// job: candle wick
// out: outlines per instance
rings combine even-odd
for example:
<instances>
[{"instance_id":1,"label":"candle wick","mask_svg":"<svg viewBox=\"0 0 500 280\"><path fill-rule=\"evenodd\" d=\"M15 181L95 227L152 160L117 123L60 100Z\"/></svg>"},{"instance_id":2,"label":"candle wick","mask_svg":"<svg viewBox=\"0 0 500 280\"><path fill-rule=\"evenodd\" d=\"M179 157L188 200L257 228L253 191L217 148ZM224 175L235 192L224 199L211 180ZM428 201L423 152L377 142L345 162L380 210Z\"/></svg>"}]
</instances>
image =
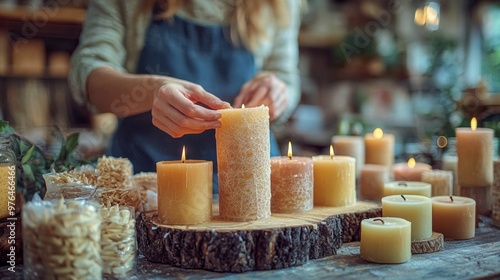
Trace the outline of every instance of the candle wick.
<instances>
[{"instance_id":1,"label":"candle wick","mask_svg":"<svg viewBox=\"0 0 500 280\"><path fill-rule=\"evenodd\" d=\"M290 154L289 159L292 160L292 156Z\"/></svg>"},{"instance_id":2,"label":"candle wick","mask_svg":"<svg viewBox=\"0 0 500 280\"><path fill-rule=\"evenodd\" d=\"M399 182L398 184L399 186L403 186L407 187L408 186L406 182Z\"/></svg>"},{"instance_id":3,"label":"candle wick","mask_svg":"<svg viewBox=\"0 0 500 280\"><path fill-rule=\"evenodd\" d=\"M450 197L451 202L454 202L453 198L450 194L449 198Z\"/></svg>"},{"instance_id":4,"label":"candle wick","mask_svg":"<svg viewBox=\"0 0 500 280\"><path fill-rule=\"evenodd\" d=\"M404 200L405 201L406 201L406 197L405 199L404 195L401 195L401 196Z\"/></svg>"},{"instance_id":5,"label":"candle wick","mask_svg":"<svg viewBox=\"0 0 500 280\"><path fill-rule=\"evenodd\" d=\"M377 219L373 219L373 221L379 221L384 225L385 224L384 220L383 220L379 218L375 218Z\"/></svg>"}]
</instances>

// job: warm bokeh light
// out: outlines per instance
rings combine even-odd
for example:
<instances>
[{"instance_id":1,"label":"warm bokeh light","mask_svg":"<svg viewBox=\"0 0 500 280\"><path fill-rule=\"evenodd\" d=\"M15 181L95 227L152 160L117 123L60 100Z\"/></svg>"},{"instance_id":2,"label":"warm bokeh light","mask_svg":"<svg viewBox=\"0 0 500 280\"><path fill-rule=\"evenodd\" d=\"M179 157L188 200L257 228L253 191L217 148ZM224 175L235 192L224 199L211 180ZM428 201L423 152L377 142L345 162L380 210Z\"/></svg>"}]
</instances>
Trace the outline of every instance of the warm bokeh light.
<instances>
[{"instance_id":1,"label":"warm bokeh light","mask_svg":"<svg viewBox=\"0 0 500 280\"><path fill-rule=\"evenodd\" d=\"M413 157L409 159L407 165L408 163L408 167L410 168L414 168L416 166L416 162L414 158Z\"/></svg>"},{"instance_id":2,"label":"warm bokeh light","mask_svg":"<svg viewBox=\"0 0 500 280\"><path fill-rule=\"evenodd\" d=\"M471 120L471 128L474 132L477 128L477 120L474 116Z\"/></svg>"},{"instance_id":3,"label":"warm bokeh light","mask_svg":"<svg viewBox=\"0 0 500 280\"><path fill-rule=\"evenodd\" d=\"M330 155L333 159L334 154L335 156L334 152L333 145L330 145Z\"/></svg>"},{"instance_id":4,"label":"warm bokeh light","mask_svg":"<svg viewBox=\"0 0 500 280\"><path fill-rule=\"evenodd\" d=\"M185 155L185 146L183 146L181 160L182 163L184 163L186 158Z\"/></svg>"},{"instance_id":5,"label":"warm bokeh light","mask_svg":"<svg viewBox=\"0 0 500 280\"><path fill-rule=\"evenodd\" d=\"M381 139L383 136L383 130L380 128L376 128L373 132L373 136L377 139Z\"/></svg>"},{"instance_id":6,"label":"warm bokeh light","mask_svg":"<svg viewBox=\"0 0 500 280\"><path fill-rule=\"evenodd\" d=\"M289 141L288 146L288 151L287 156L288 154L289 159L292 159L292 148L291 141Z\"/></svg>"},{"instance_id":7,"label":"warm bokeh light","mask_svg":"<svg viewBox=\"0 0 500 280\"><path fill-rule=\"evenodd\" d=\"M438 137L436 142L439 148L443 148L447 146L447 143L448 141L446 137L441 135L441 136Z\"/></svg>"}]
</instances>

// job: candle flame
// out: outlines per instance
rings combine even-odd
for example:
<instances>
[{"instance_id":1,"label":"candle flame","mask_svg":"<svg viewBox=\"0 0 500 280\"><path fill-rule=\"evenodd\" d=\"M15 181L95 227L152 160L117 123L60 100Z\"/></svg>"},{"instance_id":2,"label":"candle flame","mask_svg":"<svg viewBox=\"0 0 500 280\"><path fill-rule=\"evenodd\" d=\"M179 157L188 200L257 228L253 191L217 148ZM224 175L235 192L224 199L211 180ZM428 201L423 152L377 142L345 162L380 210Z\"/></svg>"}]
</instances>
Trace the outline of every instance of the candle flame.
<instances>
[{"instance_id":1,"label":"candle flame","mask_svg":"<svg viewBox=\"0 0 500 280\"><path fill-rule=\"evenodd\" d=\"M477 120L474 116L471 120L471 127L472 131L475 131L477 127Z\"/></svg>"},{"instance_id":2,"label":"candle flame","mask_svg":"<svg viewBox=\"0 0 500 280\"><path fill-rule=\"evenodd\" d=\"M289 141L288 146L288 151L287 156L288 154L289 159L292 159L292 148L291 141Z\"/></svg>"},{"instance_id":3,"label":"candle flame","mask_svg":"<svg viewBox=\"0 0 500 280\"><path fill-rule=\"evenodd\" d=\"M241 107L243 110L245 107L245 105L243 103Z\"/></svg>"},{"instance_id":4,"label":"candle flame","mask_svg":"<svg viewBox=\"0 0 500 280\"><path fill-rule=\"evenodd\" d=\"M377 139L381 139L383 136L383 130L380 128L376 128L373 132L373 136Z\"/></svg>"},{"instance_id":5,"label":"candle flame","mask_svg":"<svg viewBox=\"0 0 500 280\"><path fill-rule=\"evenodd\" d=\"M334 155L335 155L333 147L333 145L330 145L330 155L332 159Z\"/></svg>"},{"instance_id":6,"label":"candle flame","mask_svg":"<svg viewBox=\"0 0 500 280\"><path fill-rule=\"evenodd\" d=\"M184 163L186 158L185 155L185 146L183 146L181 160L182 163Z\"/></svg>"},{"instance_id":7,"label":"candle flame","mask_svg":"<svg viewBox=\"0 0 500 280\"><path fill-rule=\"evenodd\" d=\"M416 162L414 158L413 157L409 159L407 164L409 168L414 168L416 166Z\"/></svg>"},{"instance_id":8,"label":"candle flame","mask_svg":"<svg viewBox=\"0 0 500 280\"><path fill-rule=\"evenodd\" d=\"M447 146L447 143L448 141L446 137L441 135L441 136L438 137L436 143L437 141L437 144L439 148L443 148Z\"/></svg>"}]
</instances>

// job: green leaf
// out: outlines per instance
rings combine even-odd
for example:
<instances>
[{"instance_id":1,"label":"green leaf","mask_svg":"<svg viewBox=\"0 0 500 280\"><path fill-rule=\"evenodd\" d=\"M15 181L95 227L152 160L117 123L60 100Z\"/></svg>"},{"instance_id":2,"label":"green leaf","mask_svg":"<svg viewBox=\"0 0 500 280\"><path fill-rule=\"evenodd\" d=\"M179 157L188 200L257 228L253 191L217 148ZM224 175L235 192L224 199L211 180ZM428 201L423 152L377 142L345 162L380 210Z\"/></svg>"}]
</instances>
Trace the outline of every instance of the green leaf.
<instances>
[{"instance_id":1,"label":"green leaf","mask_svg":"<svg viewBox=\"0 0 500 280\"><path fill-rule=\"evenodd\" d=\"M9 135L15 133L14 129L10 126L8 121L2 120L0 120L0 135Z\"/></svg>"},{"instance_id":2,"label":"green leaf","mask_svg":"<svg viewBox=\"0 0 500 280\"><path fill-rule=\"evenodd\" d=\"M31 147L23 157L21 163L23 165L25 165L31 158L32 157L35 150L35 145L32 145Z\"/></svg>"},{"instance_id":3,"label":"green leaf","mask_svg":"<svg viewBox=\"0 0 500 280\"><path fill-rule=\"evenodd\" d=\"M32 169L30 165L26 164L23 164L22 167L23 167L24 175L28 177L30 181L35 181L35 177Z\"/></svg>"}]
</instances>

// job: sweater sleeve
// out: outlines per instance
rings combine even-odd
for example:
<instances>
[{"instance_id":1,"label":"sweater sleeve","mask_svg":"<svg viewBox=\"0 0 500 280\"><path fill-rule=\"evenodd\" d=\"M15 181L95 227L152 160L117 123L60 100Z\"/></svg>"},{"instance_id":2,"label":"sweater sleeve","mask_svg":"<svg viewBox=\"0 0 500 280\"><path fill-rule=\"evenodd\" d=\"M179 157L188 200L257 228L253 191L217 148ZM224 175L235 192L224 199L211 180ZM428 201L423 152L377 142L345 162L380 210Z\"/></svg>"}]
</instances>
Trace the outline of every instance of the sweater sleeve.
<instances>
[{"instance_id":1,"label":"sweater sleeve","mask_svg":"<svg viewBox=\"0 0 500 280\"><path fill-rule=\"evenodd\" d=\"M74 52L71 58L71 67L68 79L70 89L75 100L80 104L87 104L91 110L95 111L92 105L88 103L86 87L87 79L90 73L97 68L102 67L110 67L119 71L125 72L124 63L125 65L126 52L124 44L124 34L125 30L122 11L119 5L120 0L110 0L106 1L90 0L78 47Z\"/></svg>"},{"instance_id":2,"label":"sweater sleeve","mask_svg":"<svg viewBox=\"0 0 500 280\"><path fill-rule=\"evenodd\" d=\"M272 72L287 85L288 103L285 112L274 122L277 124L282 124L290 117L299 103L301 94L300 87L300 77L298 67L299 54L298 45L298 34L300 26L300 10L299 1L295 0L289 0L288 4L290 8L290 20L289 24L286 28L277 30L277 31L273 36L273 46L269 55L263 60L262 71L267 71Z\"/></svg>"}]
</instances>

